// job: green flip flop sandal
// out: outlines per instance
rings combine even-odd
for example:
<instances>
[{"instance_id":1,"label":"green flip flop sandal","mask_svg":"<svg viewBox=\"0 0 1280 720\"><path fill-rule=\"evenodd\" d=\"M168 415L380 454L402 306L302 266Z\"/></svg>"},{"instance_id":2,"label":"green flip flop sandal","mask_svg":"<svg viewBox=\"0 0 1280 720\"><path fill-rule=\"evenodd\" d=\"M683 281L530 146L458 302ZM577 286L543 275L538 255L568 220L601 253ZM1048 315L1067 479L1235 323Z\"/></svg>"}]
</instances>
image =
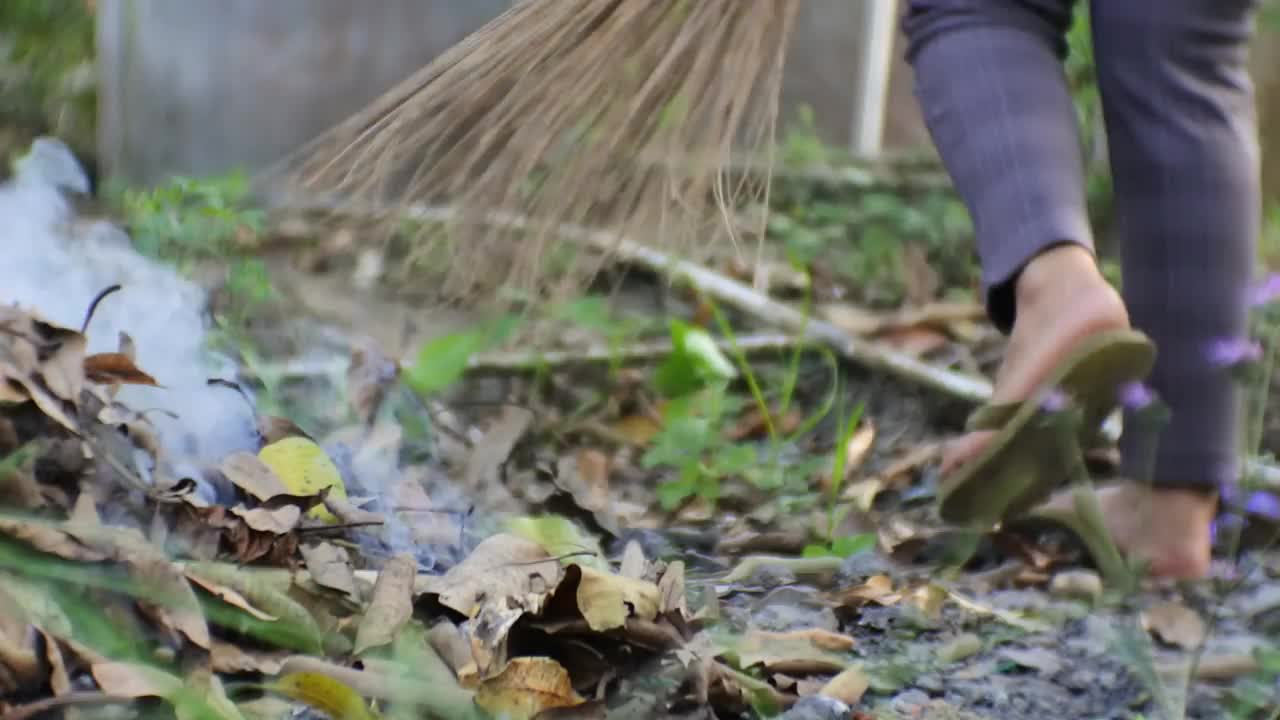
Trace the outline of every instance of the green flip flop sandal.
<instances>
[{"instance_id":1,"label":"green flip flop sandal","mask_svg":"<svg viewBox=\"0 0 1280 720\"><path fill-rule=\"evenodd\" d=\"M1020 403L986 405L969 417L968 430L989 429L998 431L979 456L952 471L941 483L938 494L940 518L947 523L989 527L1023 513L1045 500L1066 476L1068 458L1062 458L1062 444L1056 430L1043 422L1036 422L1040 417L1040 406L1051 388L1068 395L1081 409L1082 421L1079 432L1080 447L1088 447L1098 439L1100 426L1117 405L1119 390L1127 383L1144 379L1154 365L1156 350L1151 340L1136 330L1120 330L1097 333L1082 340L1072 352L1058 364L1036 393Z\"/></svg>"}]
</instances>

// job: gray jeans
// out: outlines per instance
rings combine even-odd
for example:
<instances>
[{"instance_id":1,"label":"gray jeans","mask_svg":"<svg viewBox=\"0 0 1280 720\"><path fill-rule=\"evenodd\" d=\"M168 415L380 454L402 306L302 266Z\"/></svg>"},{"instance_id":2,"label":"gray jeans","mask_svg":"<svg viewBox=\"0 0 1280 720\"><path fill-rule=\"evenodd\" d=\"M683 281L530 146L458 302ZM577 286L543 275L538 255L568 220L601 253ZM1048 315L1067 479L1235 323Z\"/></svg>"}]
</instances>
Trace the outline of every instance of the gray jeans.
<instances>
[{"instance_id":1,"label":"gray jeans","mask_svg":"<svg viewBox=\"0 0 1280 720\"><path fill-rule=\"evenodd\" d=\"M1158 442L1154 482L1161 486L1213 489L1237 479L1240 444L1240 392L1227 372L1207 361L1208 348L1215 340L1245 336L1248 294L1261 218L1259 154L1253 92L1247 64L1256 11L1254 0L1093 0L1091 10L1094 50L1114 185L1125 298L1134 326L1150 335L1160 350L1151 383L1173 413ZM919 100L937 148L974 221L989 314L1007 332L1017 316L1012 287L1022 266L1045 249L1068 242L1094 249L1086 210L1083 165L1075 113L1062 66L1074 0L910 0L904 24ZM1129 463L1149 440L1128 431L1121 445Z\"/></svg>"}]
</instances>

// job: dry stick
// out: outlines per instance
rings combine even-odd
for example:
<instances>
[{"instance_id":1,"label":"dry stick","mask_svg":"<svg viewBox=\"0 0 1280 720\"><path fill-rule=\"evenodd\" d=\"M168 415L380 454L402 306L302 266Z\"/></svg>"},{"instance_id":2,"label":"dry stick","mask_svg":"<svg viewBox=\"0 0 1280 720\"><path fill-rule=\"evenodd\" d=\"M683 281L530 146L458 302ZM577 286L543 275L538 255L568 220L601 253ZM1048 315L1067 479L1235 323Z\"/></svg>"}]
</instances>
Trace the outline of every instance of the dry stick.
<instances>
[{"instance_id":1,"label":"dry stick","mask_svg":"<svg viewBox=\"0 0 1280 720\"><path fill-rule=\"evenodd\" d=\"M603 363L615 360L638 361L657 359L670 355L675 348L669 339L632 343L615 347L596 345L573 349L508 351L479 354L469 362L469 371L535 371L544 367L560 368ZM264 364L258 369L262 374L283 378L328 376L341 371L348 365L343 361L297 361L278 364ZM736 342L737 348L747 353L789 349L797 344L794 337L775 333L741 336ZM407 370L413 367L413 356L403 359L402 367ZM734 347L728 341L717 341L722 350L729 351Z\"/></svg>"}]
</instances>

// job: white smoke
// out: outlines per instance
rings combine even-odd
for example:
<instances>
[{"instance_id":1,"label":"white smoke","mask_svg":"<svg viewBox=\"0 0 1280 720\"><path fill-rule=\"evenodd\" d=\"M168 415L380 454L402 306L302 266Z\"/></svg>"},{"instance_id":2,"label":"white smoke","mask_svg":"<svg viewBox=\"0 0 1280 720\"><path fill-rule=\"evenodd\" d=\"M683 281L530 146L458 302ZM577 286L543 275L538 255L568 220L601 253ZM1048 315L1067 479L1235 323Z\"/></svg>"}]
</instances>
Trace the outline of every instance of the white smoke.
<instances>
[{"instance_id":1,"label":"white smoke","mask_svg":"<svg viewBox=\"0 0 1280 720\"><path fill-rule=\"evenodd\" d=\"M121 331L135 340L138 366L153 376L164 388L125 386L118 399L135 410L158 408L178 415L176 420L159 413L148 413L173 459L202 465L215 462L230 452L252 448L255 441L252 411L236 392L206 385L208 377L234 378L235 364L206 350L205 291L170 268L137 254L124 230L106 221L78 221L64 193L85 193L90 188L87 176L69 149L57 139L40 138L17 166L15 177L0 185L0 302L19 304L60 325L78 329L93 298L106 287L119 283L123 289L102 300L88 328L89 352L115 352Z\"/></svg>"}]
</instances>

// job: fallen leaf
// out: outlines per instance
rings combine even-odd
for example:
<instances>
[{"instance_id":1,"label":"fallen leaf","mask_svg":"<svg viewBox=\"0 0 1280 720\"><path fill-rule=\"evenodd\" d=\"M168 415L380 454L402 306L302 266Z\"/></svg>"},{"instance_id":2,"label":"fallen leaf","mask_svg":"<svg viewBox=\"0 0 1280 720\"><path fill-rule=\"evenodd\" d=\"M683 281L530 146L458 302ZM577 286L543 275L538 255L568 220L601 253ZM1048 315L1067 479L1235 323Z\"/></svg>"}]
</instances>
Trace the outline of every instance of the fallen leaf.
<instances>
[{"instance_id":1,"label":"fallen leaf","mask_svg":"<svg viewBox=\"0 0 1280 720\"><path fill-rule=\"evenodd\" d=\"M658 582L658 588L660 596L659 609L661 614L676 612L683 619L689 618L685 588L685 566L683 561L676 560L669 563Z\"/></svg>"},{"instance_id":2,"label":"fallen leaf","mask_svg":"<svg viewBox=\"0 0 1280 720\"><path fill-rule=\"evenodd\" d=\"M332 543L324 543L301 546L300 550L312 579L317 585L338 591L353 599L359 598L356 589L354 573L347 550Z\"/></svg>"},{"instance_id":3,"label":"fallen leaf","mask_svg":"<svg viewBox=\"0 0 1280 720\"><path fill-rule=\"evenodd\" d=\"M461 669L469 663L473 662L470 647L465 636L456 625L447 620L441 620L431 627L427 633L428 640L439 657L454 671L455 675L460 673Z\"/></svg>"},{"instance_id":4,"label":"fallen leaf","mask_svg":"<svg viewBox=\"0 0 1280 720\"><path fill-rule=\"evenodd\" d=\"M825 320L852 335L865 337L875 333L885 326L886 322L884 318L867 309L843 303L823 305L819 309L819 313Z\"/></svg>"},{"instance_id":5,"label":"fallen leaf","mask_svg":"<svg viewBox=\"0 0 1280 720\"><path fill-rule=\"evenodd\" d=\"M640 543L634 539L627 542L619 566L619 574L623 576L638 579L643 578L649 568L649 562Z\"/></svg>"},{"instance_id":6,"label":"fallen leaf","mask_svg":"<svg viewBox=\"0 0 1280 720\"><path fill-rule=\"evenodd\" d=\"M326 490L330 496L346 499L347 493L340 472L321 447L313 441L303 437L292 436L282 439L263 447L257 455L279 478L290 493L300 496L315 496ZM329 523L337 522L337 518L325 506L315 506L308 512L308 516Z\"/></svg>"},{"instance_id":7,"label":"fallen leaf","mask_svg":"<svg viewBox=\"0 0 1280 720\"><path fill-rule=\"evenodd\" d=\"M401 553L388 560L382 569L374 586L370 605L358 627L355 641L354 654L360 655L371 648L391 643L398 631L412 617L413 605L413 588L417 570L417 561L411 553Z\"/></svg>"},{"instance_id":8,"label":"fallen leaf","mask_svg":"<svg viewBox=\"0 0 1280 720\"><path fill-rule=\"evenodd\" d=\"M661 432L662 427L658 421L646 414L636 414L626 416L614 422L610 427L613 433L626 440L631 444L638 447L646 447L650 445L655 437Z\"/></svg>"},{"instance_id":9,"label":"fallen leaf","mask_svg":"<svg viewBox=\"0 0 1280 720\"><path fill-rule=\"evenodd\" d=\"M909 327L887 330L876 337L879 341L903 353L916 357L926 356L946 346L950 340L947 335L939 331L925 327Z\"/></svg>"},{"instance_id":10,"label":"fallen leaf","mask_svg":"<svg viewBox=\"0 0 1280 720\"><path fill-rule=\"evenodd\" d=\"M330 677L316 673L295 672L284 675L268 685L269 689L325 713L335 720L377 720L364 699L348 686Z\"/></svg>"},{"instance_id":11,"label":"fallen leaf","mask_svg":"<svg viewBox=\"0 0 1280 720\"><path fill-rule=\"evenodd\" d=\"M278 495L289 494L289 490L271 468L256 455L245 452L238 452L225 457L220 464L219 468L225 477L237 487L258 501L266 501Z\"/></svg>"},{"instance_id":12,"label":"fallen leaf","mask_svg":"<svg viewBox=\"0 0 1280 720\"><path fill-rule=\"evenodd\" d=\"M757 405L753 405L737 423L726 431L726 437L730 440L737 442L767 436L768 426L766 418ZM770 419L775 425L775 432L784 436L788 436L795 432L803 422L804 418L803 414L799 408L792 407L784 414L779 416L775 411Z\"/></svg>"},{"instance_id":13,"label":"fallen leaf","mask_svg":"<svg viewBox=\"0 0 1280 720\"><path fill-rule=\"evenodd\" d=\"M474 446L464 469L463 483L466 488L486 487L501 484L500 471L515 447L532 425L535 415L527 409L505 404L500 416Z\"/></svg>"},{"instance_id":14,"label":"fallen leaf","mask_svg":"<svg viewBox=\"0 0 1280 720\"><path fill-rule=\"evenodd\" d=\"M116 352L112 353L100 353L84 357L83 368L86 379L94 383L108 385L125 384L161 387L152 376L138 368L127 354Z\"/></svg>"},{"instance_id":15,"label":"fallen leaf","mask_svg":"<svg viewBox=\"0 0 1280 720\"><path fill-rule=\"evenodd\" d=\"M902 268L906 299L908 306L918 306L929 302L935 297L941 284L940 276L933 268L929 260L926 248L920 242L906 242L901 245L902 259Z\"/></svg>"},{"instance_id":16,"label":"fallen leaf","mask_svg":"<svg viewBox=\"0 0 1280 720\"><path fill-rule=\"evenodd\" d=\"M587 702L573 688L567 671L553 659L546 657L522 657L514 659L496 676L481 683L476 692L475 703L494 716L505 716L512 720L533 720L542 712L556 708L574 707Z\"/></svg>"},{"instance_id":17,"label":"fallen leaf","mask_svg":"<svg viewBox=\"0 0 1280 720\"><path fill-rule=\"evenodd\" d=\"M603 558L603 551L595 537L588 534L576 523L568 518L557 515L545 515L538 517L522 517L509 520L506 525L508 531L512 534L537 543L543 547L550 556L560 559L564 565L577 564L607 571L610 565Z\"/></svg>"},{"instance_id":18,"label":"fallen leaf","mask_svg":"<svg viewBox=\"0 0 1280 720\"><path fill-rule=\"evenodd\" d=\"M157 551L155 556L131 558L128 562L131 568L131 577L139 594L138 603L150 608L160 621L178 631L190 641L201 648L208 649L211 641L209 629L197 596L181 570Z\"/></svg>"},{"instance_id":19,"label":"fallen leaf","mask_svg":"<svg viewBox=\"0 0 1280 720\"><path fill-rule=\"evenodd\" d=\"M819 694L839 700L849 706L857 705L870 686L869 681L860 667L854 666L846 669L838 674L825 684L818 692Z\"/></svg>"},{"instance_id":20,"label":"fallen leaf","mask_svg":"<svg viewBox=\"0 0 1280 720\"><path fill-rule=\"evenodd\" d=\"M256 617L260 614L266 616L280 636L277 640L285 647L319 655L323 650L323 634L313 614L286 593L293 582L287 578L279 587L275 586L268 575L229 564L207 563L192 563L183 568L188 577L199 578L198 584L206 588L218 588L210 592L249 613L248 607L257 609L257 613L249 612ZM244 603L234 603L231 598L243 598ZM235 591L233 595L224 591Z\"/></svg>"},{"instance_id":21,"label":"fallen leaf","mask_svg":"<svg viewBox=\"0 0 1280 720\"><path fill-rule=\"evenodd\" d=\"M657 615L662 598L658 587L654 584L599 571L589 567L575 565L570 567L564 582L570 583L574 568L580 573L576 594L578 608L592 629L600 632L623 627L631 617L652 621Z\"/></svg>"},{"instance_id":22,"label":"fallen leaf","mask_svg":"<svg viewBox=\"0 0 1280 720\"><path fill-rule=\"evenodd\" d=\"M1205 638L1206 626L1199 614L1183 605L1175 602L1159 602L1142 612L1142 623L1144 628L1165 643L1187 650L1193 649L1199 646Z\"/></svg>"},{"instance_id":23,"label":"fallen leaf","mask_svg":"<svg viewBox=\"0 0 1280 720\"><path fill-rule=\"evenodd\" d=\"M349 525L380 525L385 523L386 519L382 514L365 510L353 504L349 499L345 497L328 494L323 498L323 505L339 522Z\"/></svg>"},{"instance_id":24,"label":"fallen leaf","mask_svg":"<svg viewBox=\"0 0 1280 720\"><path fill-rule=\"evenodd\" d=\"M554 481L560 489L570 494L579 507L592 512L597 512L607 508L610 500L609 492L610 482L610 458L604 453L594 448L582 448L558 460Z\"/></svg>"},{"instance_id":25,"label":"fallen leaf","mask_svg":"<svg viewBox=\"0 0 1280 720\"><path fill-rule=\"evenodd\" d=\"M39 631L45 646L44 656L50 670L49 675L50 687L55 697L59 697L72 691L72 685L70 677L62 651L57 639L54 635L41 628Z\"/></svg>"},{"instance_id":26,"label":"fallen leaf","mask_svg":"<svg viewBox=\"0 0 1280 720\"><path fill-rule=\"evenodd\" d=\"M1021 667L1035 670L1047 678L1057 674L1062 669L1062 660L1056 653L1044 648L1027 648L1025 649L1009 649L1000 653L1000 657L1010 661Z\"/></svg>"},{"instance_id":27,"label":"fallen leaf","mask_svg":"<svg viewBox=\"0 0 1280 720\"><path fill-rule=\"evenodd\" d=\"M399 363L388 357L376 347L370 345L354 349L352 354L346 377L346 395L348 403L362 424L370 424L389 390L394 386L400 375Z\"/></svg>"},{"instance_id":28,"label":"fallen leaf","mask_svg":"<svg viewBox=\"0 0 1280 720\"><path fill-rule=\"evenodd\" d=\"M247 510L242 504L230 509L231 514L241 518L247 526L254 530L261 532L282 535L289 533L296 529L302 516L301 510L296 506L290 505L274 509L262 507Z\"/></svg>"},{"instance_id":29,"label":"fallen leaf","mask_svg":"<svg viewBox=\"0 0 1280 720\"><path fill-rule=\"evenodd\" d=\"M817 674L842 672L848 667L848 660L820 647L804 635L788 635L752 629L746 633L726 655L736 659L735 665L744 671L756 666L761 666L767 671L799 676Z\"/></svg>"},{"instance_id":30,"label":"fallen leaf","mask_svg":"<svg viewBox=\"0 0 1280 720\"><path fill-rule=\"evenodd\" d=\"M860 585L840 591L838 595L839 600L842 605L855 607L871 602L887 605L895 604L899 598L894 592L892 579L886 575L873 575Z\"/></svg>"},{"instance_id":31,"label":"fallen leaf","mask_svg":"<svg viewBox=\"0 0 1280 720\"><path fill-rule=\"evenodd\" d=\"M257 673L268 675L274 675L280 672L284 661L289 656L285 653L271 653L249 650L227 642L215 640L210 650L211 669L215 672L228 674Z\"/></svg>"},{"instance_id":32,"label":"fallen leaf","mask_svg":"<svg viewBox=\"0 0 1280 720\"><path fill-rule=\"evenodd\" d=\"M853 637L846 635L818 628L811 628L798 630L776 632L770 631L757 631L762 639L773 638L783 642L800 641L807 642L817 648L834 652L846 652L852 649L856 643Z\"/></svg>"},{"instance_id":33,"label":"fallen leaf","mask_svg":"<svg viewBox=\"0 0 1280 720\"><path fill-rule=\"evenodd\" d=\"M874 424L868 420L864 420L860 427L851 435L845 448L846 461L845 470L846 478L856 473L865 461L873 445L876 434L876 429Z\"/></svg>"},{"instance_id":34,"label":"fallen leaf","mask_svg":"<svg viewBox=\"0 0 1280 720\"><path fill-rule=\"evenodd\" d=\"M0 532L30 545L36 549L69 560L85 562L99 562L107 559L107 554L87 546L57 527L40 521L32 520L21 520L10 518L0 518Z\"/></svg>"},{"instance_id":35,"label":"fallen leaf","mask_svg":"<svg viewBox=\"0 0 1280 720\"><path fill-rule=\"evenodd\" d=\"M183 681L178 677L147 665L125 662L106 662L92 665L91 672L99 687L107 694L123 697L134 698L151 697L170 698L183 689Z\"/></svg>"},{"instance_id":36,"label":"fallen leaf","mask_svg":"<svg viewBox=\"0 0 1280 720\"><path fill-rule=\"evenodd\" d=\"M982 650L982 639L974 633L964 633L954 638L937 649L938 659L945 664L950 664L967 658L978 653Z\"/></svg>"},{"instance_id":37,"label":"fallen leaf","mask_svg":"<svg viewBox=\"0 0 1280 720\"><path fill-rule=\"evenodd\" d=\"M438 595L440 604L472 618L486 601L514 600L526 611L537 612L541 609L546 596L559 585L563 572L561 564L552 558L541 545L511 534L497 534L485 539L460 563L439 576L431 576L421 579L416 589L420 593Z\"/></svg>"}]
</instances>

